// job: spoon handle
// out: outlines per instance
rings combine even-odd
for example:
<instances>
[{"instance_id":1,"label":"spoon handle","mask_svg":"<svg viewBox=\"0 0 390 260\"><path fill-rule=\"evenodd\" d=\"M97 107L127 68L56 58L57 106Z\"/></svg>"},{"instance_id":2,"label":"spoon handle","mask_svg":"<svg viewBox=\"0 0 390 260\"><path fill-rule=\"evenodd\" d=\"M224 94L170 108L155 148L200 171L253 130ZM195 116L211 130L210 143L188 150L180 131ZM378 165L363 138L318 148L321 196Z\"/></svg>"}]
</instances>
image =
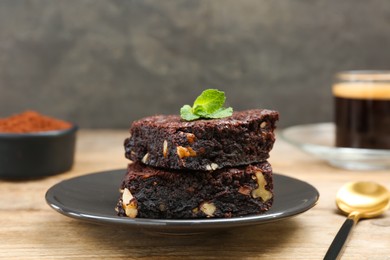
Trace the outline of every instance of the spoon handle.
<instances>
[{"instance_id":1,"label":"spoon handle","mask_svg":"<svg viewBox=\"0 0 390 260\"><path fill-rule=\"evenodd\" d=\"M338 259L339 256L344 247L345 243L347 240L351 232L350 232L355 225L357 221L357 219L353 217L352 218L348 217L345 221L344 223L337 234L329 248L324 258L324 260L333 260Z\"/></svg>"}]
</instances>

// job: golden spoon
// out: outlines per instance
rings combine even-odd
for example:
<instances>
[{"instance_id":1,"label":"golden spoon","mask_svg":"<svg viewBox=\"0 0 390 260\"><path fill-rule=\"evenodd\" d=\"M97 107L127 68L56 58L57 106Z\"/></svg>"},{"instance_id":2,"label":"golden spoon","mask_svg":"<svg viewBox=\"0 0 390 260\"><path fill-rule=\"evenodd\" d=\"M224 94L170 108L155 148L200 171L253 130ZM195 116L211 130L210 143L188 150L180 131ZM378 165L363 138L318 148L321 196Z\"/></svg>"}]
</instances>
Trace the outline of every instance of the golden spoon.
<instances>
[{"instance_id":1,"label":"golden spoon","mask_svg":"<svg viewBox=\"0 0 390 260\"><path fill-rule=\"evenodd\" d=\"M362 218L372 218L380 215L389 208L390 202L390 192L383 186L373 182L355 182L344 185L338 192L336 198L336 203L338 207L343 213L348 214L347 218L334 239L323 260L337 259L339 256L350 233L350 232L357 222Z\"/></svg>"}]
</instances>

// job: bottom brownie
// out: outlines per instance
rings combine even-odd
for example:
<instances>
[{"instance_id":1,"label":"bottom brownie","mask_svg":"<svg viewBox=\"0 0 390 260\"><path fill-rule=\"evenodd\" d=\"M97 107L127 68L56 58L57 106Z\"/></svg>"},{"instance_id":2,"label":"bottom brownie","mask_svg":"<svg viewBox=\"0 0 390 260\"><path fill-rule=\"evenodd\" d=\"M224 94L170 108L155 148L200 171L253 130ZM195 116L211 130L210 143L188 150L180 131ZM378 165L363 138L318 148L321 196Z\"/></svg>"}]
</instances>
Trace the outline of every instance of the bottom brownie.
<instances>
[{"instance_id":1,"label":"bottom brownie","mask_svg":"<svg viewBox=\"0 0 390 260\"><path fill-rule=\"evenodd\" d=\"M122 194L119 199L116 209L119 216L124 216L135 218L183 219L194 218L224 218L241 216L251 214L258 214L266 211L271 207L273 200L273 188L272 169L268 162L233 168L228 168L212 171L176 171L153 168L136 162L129 165L120 190Z\"/></svg>"}]
</instances>

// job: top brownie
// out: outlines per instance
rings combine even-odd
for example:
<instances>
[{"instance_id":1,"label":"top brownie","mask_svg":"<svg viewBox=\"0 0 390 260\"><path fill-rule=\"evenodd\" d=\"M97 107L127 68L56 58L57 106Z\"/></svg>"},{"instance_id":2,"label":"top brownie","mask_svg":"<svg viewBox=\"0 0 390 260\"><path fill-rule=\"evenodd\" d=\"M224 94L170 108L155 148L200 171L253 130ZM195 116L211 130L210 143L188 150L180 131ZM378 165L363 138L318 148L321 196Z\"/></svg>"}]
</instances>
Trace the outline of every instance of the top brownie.
<instances>
[{"instance_id":1,"label":"top brownie","mask_svg":"<svg viewBox=\"0 0 390 260\"><path fill-rule=\"evenodd\" d=\"M231 167L261 162L267 159L275 141L275 124L279 117L279 112L263 109L255 109L238 112L234 112L232 116L220 119L204 119L192 121L184 121L177 115L160 115L148 117L133 122L130 128L130 137L126 139L124 144L126 157L133 161L140 161L147 165L158 167L173 169L208 170L213 170L225 167Z\"/></svg>"}]
</instances>

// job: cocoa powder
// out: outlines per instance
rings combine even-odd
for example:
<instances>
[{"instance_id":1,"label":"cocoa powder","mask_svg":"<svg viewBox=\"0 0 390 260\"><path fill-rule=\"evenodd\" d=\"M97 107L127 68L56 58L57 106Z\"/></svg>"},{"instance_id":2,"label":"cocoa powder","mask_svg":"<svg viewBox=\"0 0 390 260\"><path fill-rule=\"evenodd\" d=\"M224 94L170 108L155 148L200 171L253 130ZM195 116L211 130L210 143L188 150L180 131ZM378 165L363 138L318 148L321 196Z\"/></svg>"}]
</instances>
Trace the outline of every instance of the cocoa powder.
<instances>
[{"instance_id":1,"label":"cocoa powder","mask_svg":"<svg viewBox=\"0 0 390 260\"><path fill-rule=\"evenodd\" d=\"M19 114L13 115L9 117L0 119L0 133L27 133L42 132L68 129L72 127L71 123L44 115L34 111L26 111Z\"/></svg>"}]
</instances>

